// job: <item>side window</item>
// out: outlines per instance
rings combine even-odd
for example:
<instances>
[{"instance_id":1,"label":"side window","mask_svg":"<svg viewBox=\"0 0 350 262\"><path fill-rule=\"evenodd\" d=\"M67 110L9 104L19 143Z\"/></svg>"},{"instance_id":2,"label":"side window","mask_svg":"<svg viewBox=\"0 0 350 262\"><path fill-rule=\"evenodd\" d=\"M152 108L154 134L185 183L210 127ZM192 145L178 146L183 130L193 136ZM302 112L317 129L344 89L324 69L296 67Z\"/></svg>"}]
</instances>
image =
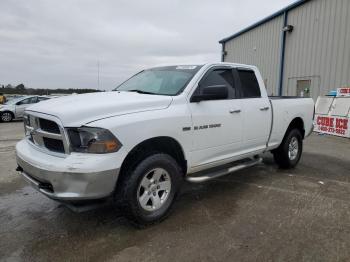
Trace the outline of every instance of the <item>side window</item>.
<instances>
[{"instance_id":1,"label":"side window","mask_svg":"<svg viewBox=\"0 0 350 262\"><path fill-rule=\"evenodd\" d=\"M38 98L37 97L33 97L31 98L30 99L29 104L37 103L38 102Z\"/></svg>"},{"instance_id":2,"label":"side window","mask_svg":"<svg viewBox=\"0 0 350 262\"><path fill-rule=\"evenodd\" d=\"M248 70L237 70L240 79L242 92L242 98L256 98L261 97L261 94L259 84L256 78L254 71Z\"/></svg>"},{"instance_id":3,"label":"side window","mask_svg":"<svg viewBox=\"0 0 350 262\"><path fill-rule=\"evenodd\" d=\"M32 98L28 98L21 101L17 103L17 105L21 105L32 104L37 102L37 97L30 97Z\"/></svg>"},{"instance_id":4,"label":"side window","mask_svg":"<svg viewBox=\"0 0 350 262\"><path fill-rule=\"evenodd\" d=\"M203 79L201 80L200 85L201 86L208 86L223 85L227 86L229 94L229 98L234 99L232 98L236 98L236 90L233 77L232 70L230 69L216 69L211 72Z\"/></svg>"},{"instance_id":5,"label":"side window","mask_svg":"<svg viewBox=\"0 0 350 262\"><path fill-rule=\"evenodd\" d=\"M17 105L21 105L30 104L30 98L26 98L28 99L25 99L21 101L18 102Z\"/></svg>"},{"instance_id":6,"label":"side window","mask_svg":"<svg viewBox=\"0 0 350 262\"><path fill-rule=\"evenodd\" d=\"M44 97L38 97L38 102L44 101L49 99L50 98Z\"/></svg>"}]
</instances>

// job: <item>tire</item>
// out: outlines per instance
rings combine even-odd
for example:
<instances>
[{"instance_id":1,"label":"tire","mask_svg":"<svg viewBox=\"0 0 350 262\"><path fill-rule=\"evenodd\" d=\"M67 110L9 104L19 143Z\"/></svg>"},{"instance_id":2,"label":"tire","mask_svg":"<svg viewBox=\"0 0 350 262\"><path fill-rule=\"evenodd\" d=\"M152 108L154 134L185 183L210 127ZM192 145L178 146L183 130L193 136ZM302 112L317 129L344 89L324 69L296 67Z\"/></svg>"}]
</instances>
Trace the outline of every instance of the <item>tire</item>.
<instances>
[{"instance_id":1,"label":"tire","mask_svg":"<svg viewBox=\"0 0 350 262\"><path fill-rule=\"evenodd\" d=\"M4 111L6 112L2 112L1 114L1 118L0 116L2 122L11 122L13 119L13 114L10 112Z\"/></svg>"},{"instance_id":2,"label":"tire","mask_svg":"<svg viewBox=\"0 0 350 262\"><path fill-rule=\"evenodd\" d=\"M301 132L297 129L291 129L285 136L281 144L277 149L272 152L276 163L280 168L285 169L291 169L297 166L297 165L300 160L302 154L303 146L303 141Z\"/></svg>"},{"instance_id":3,"label":"tire","mask_svg":"<svg viewBox=\"0 0 350 262\"><path fill-rule=\"evenodd\" d=\"M125 174L122 174L122 184L118 188L120 192L116 192L116 197L121 199L115 199L116 203L121 204L122 210L126 212L126 216L139 226L144 226L157 223L165 219L169 214L176 198L183 178L182 170L176 161L169 155L161 153L157 153L145 157Z\"/></svg>"}]
</instances>

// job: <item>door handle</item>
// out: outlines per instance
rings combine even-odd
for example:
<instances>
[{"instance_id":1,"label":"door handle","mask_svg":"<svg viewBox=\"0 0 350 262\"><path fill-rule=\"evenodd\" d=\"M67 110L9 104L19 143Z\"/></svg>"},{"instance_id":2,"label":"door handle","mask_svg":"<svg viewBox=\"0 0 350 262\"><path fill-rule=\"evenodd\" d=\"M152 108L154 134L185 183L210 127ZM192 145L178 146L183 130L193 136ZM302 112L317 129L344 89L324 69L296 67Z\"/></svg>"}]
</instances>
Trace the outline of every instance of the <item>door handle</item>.
<instances>
[{"instance_id":1,"label":"door handle","mask_svg":"<svg viewBox=\"0 0 350 262\"><path fill-rule=\"evenodd\" d=\"M260 111L266 111L270 109L269 107L262 107L261 106Z\"/></svg>"},{"instance_id":2,"label":"door handle","mask_svg":"<svg viewBox=\"0 0 350 262\"><path fill-rule=\"evenodd\" d=\"M239 113L242 111L240 109L236 109L236 110L233 109L229 111L231 114Z\"/></svg>"}]
</instances>

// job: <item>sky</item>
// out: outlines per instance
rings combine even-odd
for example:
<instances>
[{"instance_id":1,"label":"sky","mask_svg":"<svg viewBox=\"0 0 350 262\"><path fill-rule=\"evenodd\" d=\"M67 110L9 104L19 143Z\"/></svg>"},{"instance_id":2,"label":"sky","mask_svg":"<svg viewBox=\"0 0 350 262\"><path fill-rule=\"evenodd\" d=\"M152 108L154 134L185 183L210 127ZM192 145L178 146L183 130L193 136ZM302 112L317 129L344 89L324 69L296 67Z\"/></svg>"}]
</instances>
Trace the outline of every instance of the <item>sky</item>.
<instances>
[{"instance_id":1,"label":"sky","mask_svg":"<svg viewBox=\"0 0 350 262\"><path fill-rule=\"evenodd\" d=\"M182 64L200 64L220 61L221 48L218 41L283 8L296 0L222 0L218 1L208 0L149 0L145 1L123 0L0 0L0 85L24 83L26 87L35 88L98 88L102 90L110 90L132 75L145 68L163 65Z\"/></svg>"}]
</instances>

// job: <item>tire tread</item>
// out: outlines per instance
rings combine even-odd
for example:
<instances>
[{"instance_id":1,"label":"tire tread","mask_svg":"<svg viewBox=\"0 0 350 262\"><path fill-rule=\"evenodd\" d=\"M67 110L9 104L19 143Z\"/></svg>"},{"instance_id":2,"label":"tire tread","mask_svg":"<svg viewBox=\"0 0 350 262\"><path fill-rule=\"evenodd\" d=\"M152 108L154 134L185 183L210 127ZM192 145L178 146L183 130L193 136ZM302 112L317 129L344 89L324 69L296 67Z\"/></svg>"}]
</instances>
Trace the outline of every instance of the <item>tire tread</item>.
<instances>
[{"instance_id":1,"label":"tire tread","mask_svg":"<svg viewBox=\"0 0 350 262\"><path fill-rule=\"evenodd\" d=\"M182 178L182 171L180 167L176 161L170 156L166 154L159 152L154 151L148 153L142 154L142 151L135 159L130 166L125 169L124 174L121 174L121 180L119 185L117 188L115 196L115 202L117 206L132 223L136 226L141 228L147 226L159 223L168 217L172 209L177 196L177 192L181 184ZM145 217L142 213L138 204L133 198L133 195L135 188L138 184L138 178L139 180L141 170L145 170L148 165L158 161L164 161L169 163L175 169L178 174L178 181L172 181L172 187L174 187L174 197L169 207L165 212L154 219L145 219Z\"/></svg>"}]
</instances>

